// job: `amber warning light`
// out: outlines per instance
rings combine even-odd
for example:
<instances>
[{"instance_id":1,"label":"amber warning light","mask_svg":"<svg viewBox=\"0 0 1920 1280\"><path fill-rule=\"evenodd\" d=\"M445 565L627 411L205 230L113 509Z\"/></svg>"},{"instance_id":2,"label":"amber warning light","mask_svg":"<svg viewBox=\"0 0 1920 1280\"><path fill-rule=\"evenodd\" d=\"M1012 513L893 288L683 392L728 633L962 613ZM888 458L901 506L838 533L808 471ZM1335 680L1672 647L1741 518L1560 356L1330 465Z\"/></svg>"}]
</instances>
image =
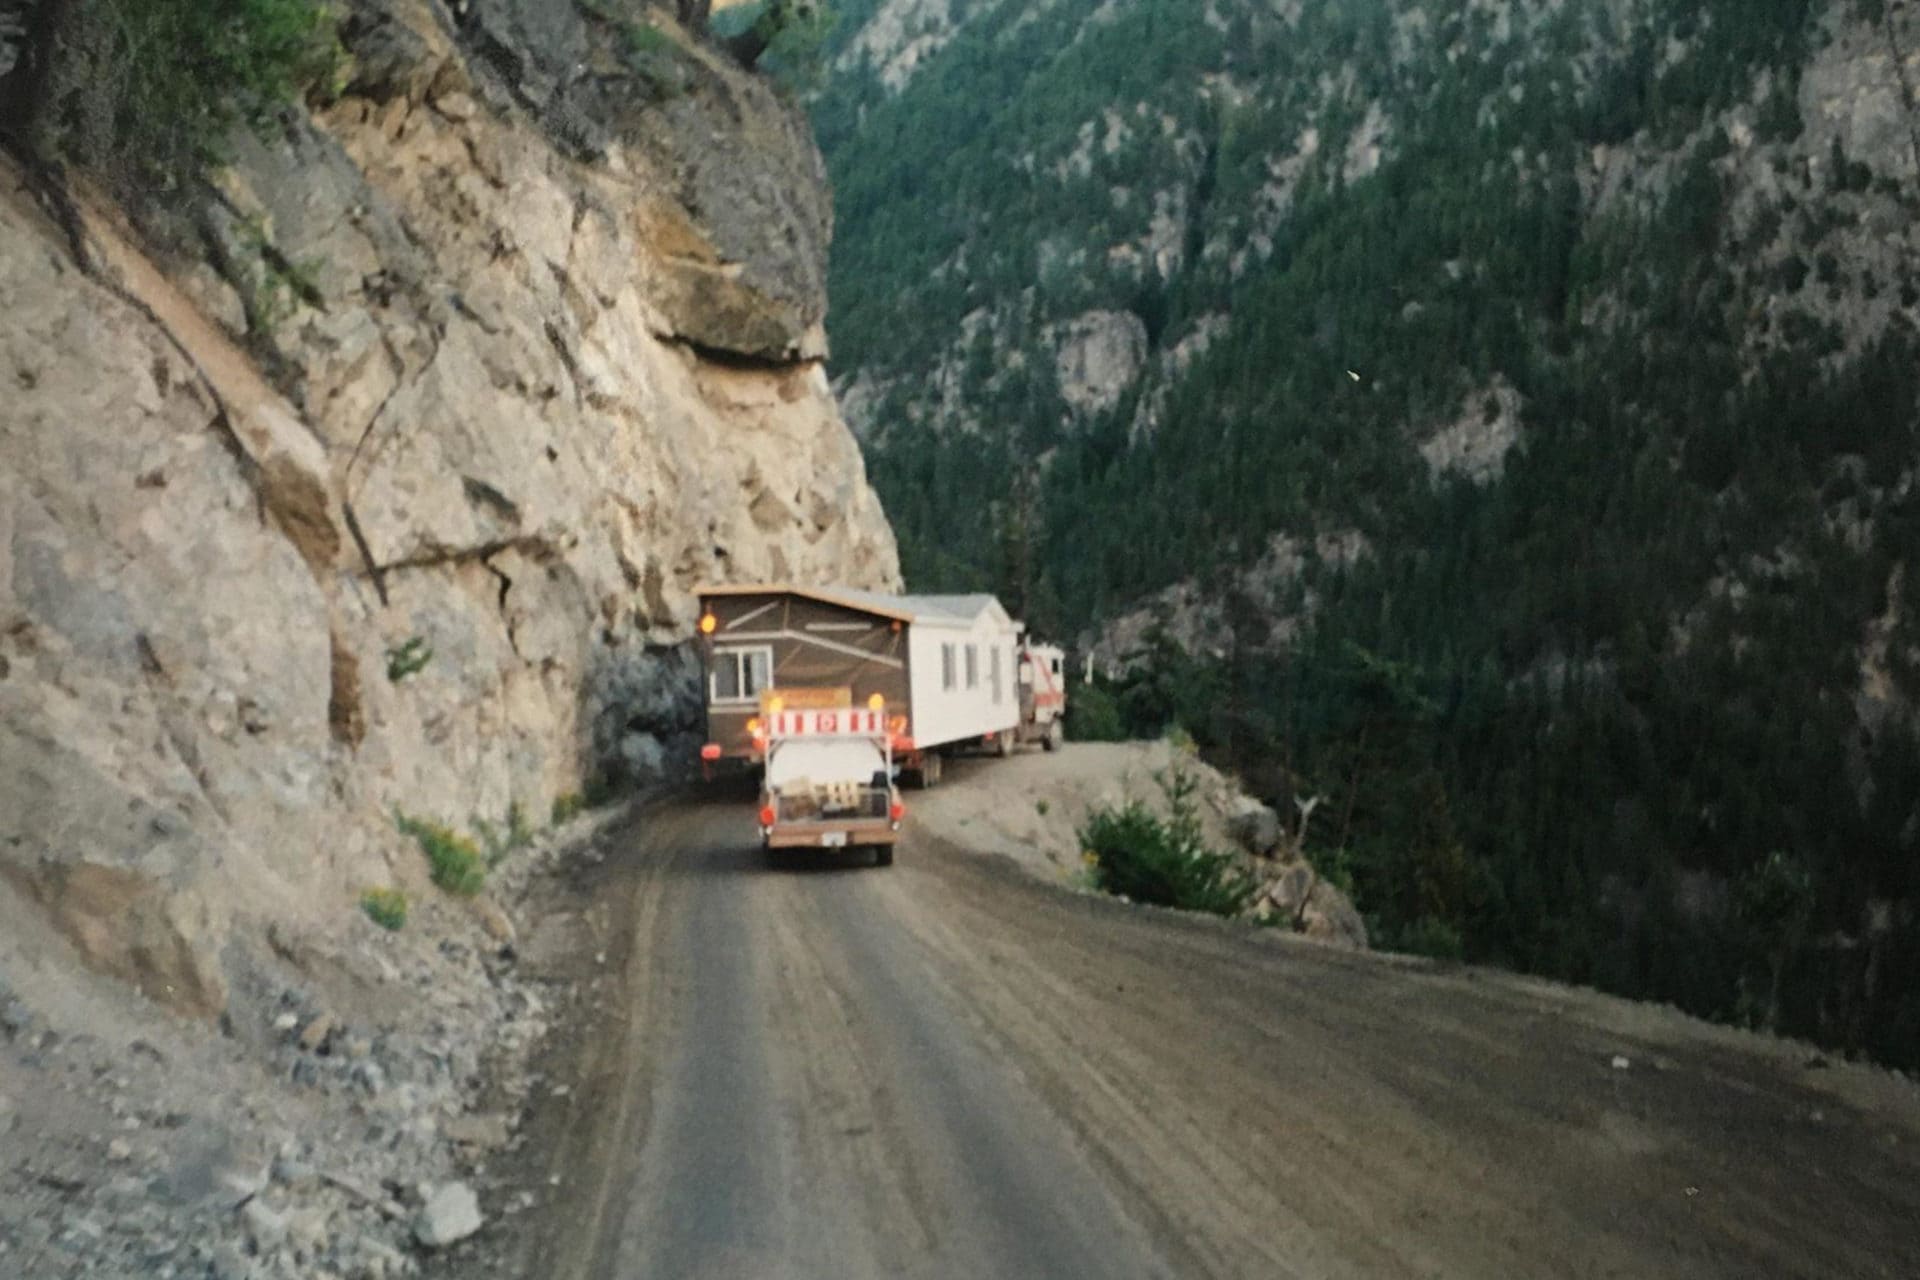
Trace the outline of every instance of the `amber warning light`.
<instances>
[{"instance_id":1,"label":"amber warning light","mask_svg":"<svg viewBox=\"0 0 1920 1280\"><path fill-rule=\"evenodd\" d=\"M717 628L717 619L712 613L706 613L699 620L699 630L704 635L713 635Z\"/></svg>"}]
</instances>

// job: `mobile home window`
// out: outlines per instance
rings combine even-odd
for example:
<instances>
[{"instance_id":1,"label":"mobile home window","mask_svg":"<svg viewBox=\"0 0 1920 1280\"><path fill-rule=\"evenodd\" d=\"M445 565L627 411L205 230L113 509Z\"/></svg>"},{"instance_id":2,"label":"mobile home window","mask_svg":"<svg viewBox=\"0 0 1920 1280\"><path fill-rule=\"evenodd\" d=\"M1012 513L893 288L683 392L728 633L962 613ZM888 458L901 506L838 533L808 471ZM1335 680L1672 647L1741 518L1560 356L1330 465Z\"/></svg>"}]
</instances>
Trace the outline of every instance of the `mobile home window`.
<instances>
[{"instance_id":1,"label":"mobile home window","mask_svg":"<svg viewBox=\"0 0 1920 1280\"><path fill-rule=\"evenodd\" d=\"M772 660L772 647L715 649L711 674L711 697L714 702L738 702L756 700L760 693L771 686Z\"/></svg>"},{"instance_id":2,"label":"mobile home window","mask_svg":"<svg viewBox=\"0 0 1920 1280\"><path fill-rule=\"evenodd\" d=\"M952 691L956 686L956 657L955 644L945 642L942 646L942 686L944 691Z\"/></svg>"},{"instance_id":3,"label":"mobile home window","mask_svg":"<svg viewBox=\"0 0 1920 1280\"><path fill-rule=\"evenodd\" d=\"M1003 701L1003 691L1001 657L1001 650L997 646L989 650L990 663L989 668L989 675L993 701L996 705Z\"/></svg>"},{"instance_id":4,"label":"mobile home window","mask_svg":"<svg viewBox=\"0 0 1920 1280\"><path fill-rule=\"evenodd\" d=\"M978 650L976 645L969 644L966 649L966 686L969 690L976 689L979 683Z\"/></svg>"}]
</instances>

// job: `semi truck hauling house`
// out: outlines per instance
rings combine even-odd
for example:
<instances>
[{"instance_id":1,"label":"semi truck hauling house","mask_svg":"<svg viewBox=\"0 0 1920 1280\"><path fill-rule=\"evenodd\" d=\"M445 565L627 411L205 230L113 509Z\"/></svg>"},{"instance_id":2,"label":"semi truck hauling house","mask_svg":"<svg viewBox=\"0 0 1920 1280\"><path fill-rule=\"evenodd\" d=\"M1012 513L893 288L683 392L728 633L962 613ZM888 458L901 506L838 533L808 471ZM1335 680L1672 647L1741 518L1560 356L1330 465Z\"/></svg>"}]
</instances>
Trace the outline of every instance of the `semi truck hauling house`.
<instances>
[{"instance_id":1,"label":"semi truck hauling house","mask_svg":"<svg viewBox=\"0 0 1920 1280\"><path fill-rule=\"evenodd\" d=\"M938 784L946 755L973 749L1006 755L1023 742L1054 750L1063 739L1066 696L1063 653L1055 647L1035 645L992 595L891 596L852 590L753 584L701 589L699 635L706 685L708 735L701 753L706 770L758 766L762 772L760 827L768 849L871 846L889 864L904 810L896 782L903 773L924 788Z\"/></svg>"}]
</instances>

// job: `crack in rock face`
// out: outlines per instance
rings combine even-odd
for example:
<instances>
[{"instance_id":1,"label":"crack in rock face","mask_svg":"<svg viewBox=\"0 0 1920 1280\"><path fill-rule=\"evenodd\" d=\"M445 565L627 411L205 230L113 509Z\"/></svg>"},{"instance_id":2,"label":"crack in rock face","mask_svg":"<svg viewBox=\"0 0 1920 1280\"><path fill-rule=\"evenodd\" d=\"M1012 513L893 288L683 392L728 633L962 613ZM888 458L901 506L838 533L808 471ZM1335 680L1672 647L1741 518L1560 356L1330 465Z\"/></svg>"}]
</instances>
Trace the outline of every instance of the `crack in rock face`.
<instances>
[{"instance_id":1,"label":"crack in rock face","mask_svg":"<svg viewBox=\"0 0 1920 1280\"><path fill-rule=\"evenodd\" d=\"M537 0L475 0L466 17L464 37L512 94L528 104L555 143L592 159L621 152L662 180L670 198L643 209L644 238L663 246L660 287L655 300L679 337L712 349L771 361L824 356L821 328L826 312L826 253L833 221L823 165L802 111L656 9L643 54L624 48L625 28L572 6Z\"/></svg>"},{"instance_id":2,"label":"crack in rock face","mask_svg":"<svg viewBox=\"0 0 1920 1280\"><path fill-rule=\"evenodd\" d=\"M616 30L571 6L477 0L458 22L427 0L353 0L340 29L353 61L343 94L266 136L244 135L175 253L150 260L92 195L77 198L73 228L56 226L26 198L0 197L0 284L11 313L1 342L0 691L9 699L0 762L13 777L0 873L85 965L192 1017L222 1016L238 998L235 976L262 921L359 919L359 894L417 866L418 852L393 835L395 810L454 825L539 813L600 783L670 776L693 759L699 706L692 589L703 580L788 577L887 590L900 582L894 539L821 370L829 202L822 165L799 112L713 49L660 21L682 89L663 97L620 57ZM51 742L69 752L58 787L26 768ZM555 139L588 124L601 144L586 163ZM0 34L27 11L0 0ZM99 279L74 258L75 229ZM4 191L26 188L2 158Z\"/></svg>"}]
</instances>

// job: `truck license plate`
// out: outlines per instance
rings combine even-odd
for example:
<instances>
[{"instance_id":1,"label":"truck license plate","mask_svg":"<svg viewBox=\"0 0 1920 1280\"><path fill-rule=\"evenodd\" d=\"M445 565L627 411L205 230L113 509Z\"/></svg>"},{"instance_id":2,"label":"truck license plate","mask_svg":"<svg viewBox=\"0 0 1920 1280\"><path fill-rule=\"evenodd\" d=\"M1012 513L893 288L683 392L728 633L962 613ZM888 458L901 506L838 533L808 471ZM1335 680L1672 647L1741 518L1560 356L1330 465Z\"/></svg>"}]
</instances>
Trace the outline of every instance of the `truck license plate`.
<instances>
[{"instance_id":1,"label":"truck license plate","mask_svg":"<svg viewBox=\"0 0 1920 1280\"><path fill-rule=\"evenodd\" d=\"M822 847L833 848L846 846L848 836L843 832L828 832L822 834L821 841Z\"/></svg>"}]
</instances>

